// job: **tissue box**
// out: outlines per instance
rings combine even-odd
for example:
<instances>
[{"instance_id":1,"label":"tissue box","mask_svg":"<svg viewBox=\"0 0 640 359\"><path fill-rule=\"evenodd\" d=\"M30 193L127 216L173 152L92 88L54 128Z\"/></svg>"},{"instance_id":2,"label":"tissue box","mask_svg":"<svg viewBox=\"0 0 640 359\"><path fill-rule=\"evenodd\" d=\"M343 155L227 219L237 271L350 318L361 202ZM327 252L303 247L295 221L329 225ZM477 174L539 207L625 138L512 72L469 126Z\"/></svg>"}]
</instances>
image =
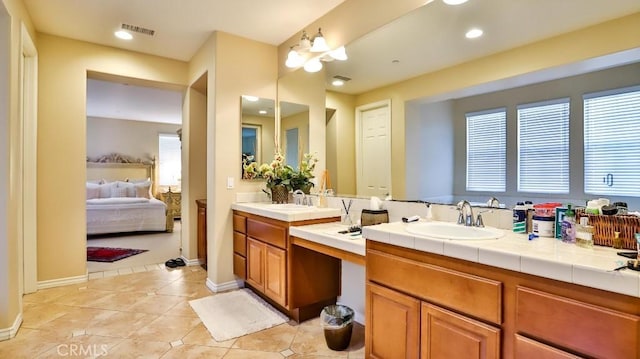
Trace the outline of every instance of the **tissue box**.
<instances>
[{"instance_id":1,"label":"tissue box","mask_svg":"<svg viewBox=\"0 0 640 359\"><path fill-rule=\"evenodd\" d=\"M389 222L388 212L386 209L380 210L375 210L363 209L361 215L361 225L366 226Z\"/></svg>"}]
</instances>

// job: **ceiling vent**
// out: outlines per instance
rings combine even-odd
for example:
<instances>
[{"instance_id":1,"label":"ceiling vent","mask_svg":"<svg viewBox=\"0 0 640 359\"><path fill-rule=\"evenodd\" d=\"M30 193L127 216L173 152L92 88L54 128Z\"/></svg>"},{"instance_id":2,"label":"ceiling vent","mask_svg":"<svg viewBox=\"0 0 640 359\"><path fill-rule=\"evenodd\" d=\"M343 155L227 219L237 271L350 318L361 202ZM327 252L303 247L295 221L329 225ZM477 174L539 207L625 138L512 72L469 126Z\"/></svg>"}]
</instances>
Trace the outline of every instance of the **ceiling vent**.
<instances>
[{"instance_id":1,"label":"ceiling vent","mask_svg":"<svg viewBox=\"0 0 640 359\"><path fill-rule=\"evenodd\" d=\"M154 36L155 32L155 30L148 29L143 27L122 23L122 24L121 28L124 30L128 30L129 31L147 35L150 36Z\"/></svg>"},{"instance_id":2,"label":"ceiling vent","mask_svg":"<svg viewBox=\"0 0 640 359\"><path fill-rule=\"evenodd\" d=\"M345 82L349 81L352 79L350 78L345 76L339 75L335 75L333 78L341 80Z\"/></svg>"}]
</instances>

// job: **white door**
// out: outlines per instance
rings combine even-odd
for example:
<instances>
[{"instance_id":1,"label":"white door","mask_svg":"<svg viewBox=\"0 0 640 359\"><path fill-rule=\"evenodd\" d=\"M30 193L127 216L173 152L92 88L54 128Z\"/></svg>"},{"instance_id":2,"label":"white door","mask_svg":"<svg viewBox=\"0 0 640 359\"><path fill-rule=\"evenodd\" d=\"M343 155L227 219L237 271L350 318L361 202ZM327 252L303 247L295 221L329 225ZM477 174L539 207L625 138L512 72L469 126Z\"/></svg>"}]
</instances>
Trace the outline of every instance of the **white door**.
<instances>
[{"instance_id":1,"label":"white door","mask_svg":"<svg viewBox=\"0 0 640 359\"><path fill-rule=\"evenodd\" d=\"M357 195L366 197L375 196L383 198L391 194L391 142L390 99L356 108L356 124L357 188Z\"/></svg>"}]
</instances>

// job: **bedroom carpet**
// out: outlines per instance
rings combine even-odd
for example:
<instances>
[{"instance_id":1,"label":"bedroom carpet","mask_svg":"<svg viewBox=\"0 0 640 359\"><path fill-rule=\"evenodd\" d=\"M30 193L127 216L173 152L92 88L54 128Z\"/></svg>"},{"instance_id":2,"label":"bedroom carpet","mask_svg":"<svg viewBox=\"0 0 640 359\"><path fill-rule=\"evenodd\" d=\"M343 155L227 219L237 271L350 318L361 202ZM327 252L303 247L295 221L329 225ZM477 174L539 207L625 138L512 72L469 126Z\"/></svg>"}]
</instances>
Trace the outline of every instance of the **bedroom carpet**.
<instances>
[{"instance_id":1,"label":"bedroom carpet","mask_svg":"<svg viewBox=\"0 0 640 359\"><path fill-rule=\"evenodd\" d=\"M114 262L134 255L148 251L149 250L143 249L114 248L104 247L87 247L87 261L102 262Z\"/></svg>"},{"instance_id":2,"label":"bedroom carpet","mask_svg":"<svg viewBox=\"0 0 640 359\"><path fill-rule=\"evenodd\" d=\"M248 289L241 289L233 291L189 301L190 305L199 317L212 336L217 341L224 341L253 333L279 325L288 321L287 317L275 309Z\"/></svg>"}]
</instances>

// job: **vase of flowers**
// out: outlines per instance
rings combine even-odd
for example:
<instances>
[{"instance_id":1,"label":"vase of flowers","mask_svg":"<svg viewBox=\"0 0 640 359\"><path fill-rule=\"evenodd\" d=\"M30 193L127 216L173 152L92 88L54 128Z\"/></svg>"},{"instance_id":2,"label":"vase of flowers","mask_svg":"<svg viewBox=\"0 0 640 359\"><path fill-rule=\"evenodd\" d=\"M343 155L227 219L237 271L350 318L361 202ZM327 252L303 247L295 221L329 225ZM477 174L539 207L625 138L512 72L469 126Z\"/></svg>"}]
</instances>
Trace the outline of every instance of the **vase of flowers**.
<instances>
[{"instance_id":1,"label":"vase of flowers","mask_svg":"<svg viewBox=\"0 0 640 359\"><path fill-rule=\"evenodd\" d=\"M254 179L261 178L265 180L267 189L265 192L270 195L273 203L287 203L289 191L300 189L308 195L313 185L310 179L314 178L313 172L317 161L316 157L308 153L303 155L300 161L300 165L298 169L294 169L285 163L285 157L278 149L274 155L274 159L269 163L264 163L260 165L254 162L243 161L244 178L249 179Z\"/></svg>"}]
</instances>

